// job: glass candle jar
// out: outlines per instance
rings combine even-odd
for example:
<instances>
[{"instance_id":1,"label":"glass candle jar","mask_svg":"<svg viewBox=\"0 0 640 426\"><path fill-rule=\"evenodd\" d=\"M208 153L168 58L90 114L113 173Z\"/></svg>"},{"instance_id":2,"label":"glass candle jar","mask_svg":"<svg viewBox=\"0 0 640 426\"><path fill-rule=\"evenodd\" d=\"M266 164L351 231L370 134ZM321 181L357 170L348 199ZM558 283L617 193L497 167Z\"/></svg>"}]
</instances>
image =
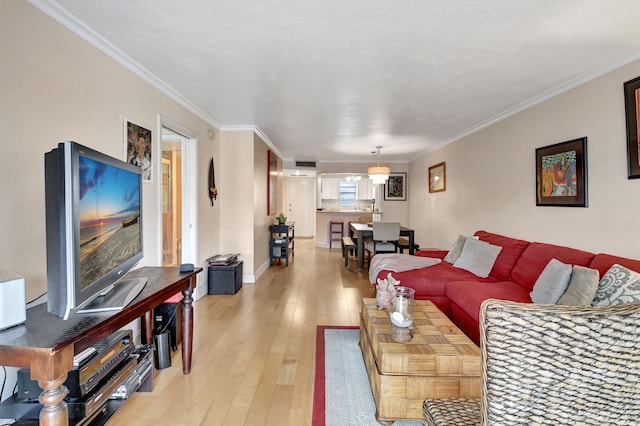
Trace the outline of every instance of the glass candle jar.
<instances>
[{"instance_id":1,"label":"glass candle jar","mask_svg":"<svg viewBox=\"0 0 640 426\"><path fill-rule=\"evenodd\" d=\"M415 291L414 289L402 286L396 286L396 294L393 299L390 314L391 323L397 327L409 327L413 324L414 304Z\"/></svg>"}]
</instances>

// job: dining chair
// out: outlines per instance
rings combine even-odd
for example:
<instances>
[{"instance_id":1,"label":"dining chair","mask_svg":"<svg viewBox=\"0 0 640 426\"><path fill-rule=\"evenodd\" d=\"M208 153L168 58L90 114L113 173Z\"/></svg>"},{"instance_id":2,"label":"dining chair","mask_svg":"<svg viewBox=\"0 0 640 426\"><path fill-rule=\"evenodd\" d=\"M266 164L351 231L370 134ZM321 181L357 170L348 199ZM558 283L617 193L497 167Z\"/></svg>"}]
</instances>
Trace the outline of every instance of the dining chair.
<instances>
[{"instance_id":1,"label":"dining chair","mask_svg":"<svg viewBox=\"0 0 640 426\"><path fill-rule=\"evenodd\" d=\"M364 246L366 251L369 253L369 261L373 255L381 253L396 253L397 249L397 244L400 234L400 222L374 222L372 225L373 233L372 231L373 236L371 241L367 241Z\"/></svg>"},{"instance_id":2,"label":"dining chair","mask_svg":"<svg viewBox=\"0 0 640 426\"><path fill-rule=\"evenodd\" d=\"M482 370L481 399L429 399L424 402L423 423L428 426L503 425L637 425L640 415L640 304L609 305L604 307L529 304L489 299L482 304L480 315Z\"/></svg>"}]
</instances>

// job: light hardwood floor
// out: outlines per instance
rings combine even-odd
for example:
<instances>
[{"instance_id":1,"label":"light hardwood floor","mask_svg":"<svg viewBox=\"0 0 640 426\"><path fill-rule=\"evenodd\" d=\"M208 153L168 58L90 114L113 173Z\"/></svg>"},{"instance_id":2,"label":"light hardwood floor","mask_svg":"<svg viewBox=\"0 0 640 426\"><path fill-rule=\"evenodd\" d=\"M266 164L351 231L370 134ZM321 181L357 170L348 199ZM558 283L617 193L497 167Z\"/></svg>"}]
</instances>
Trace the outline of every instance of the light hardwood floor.
<instances>
[{"instance_id":1,"label":"light hardwood floor","mask_svg":"<svg viewBox=\"0 0 640 426\"><path fill-rule=\"evenodd\" d=\"M368 282L367 269L362 273L356 273L355 259L351 258L349 269L345 269L340 250L316 248L313 240L296 239L295 257L288 267L277 263L270 267L255 284L244 284L240 292L233 296L207 295L195 303L193 361L191 374L183 376L180 350L173 354L171 367L160 371L155 380L153 392L135 394L110 422L110 426L135 425L309 425L311 421L314 377L316 325L358 325L362 297L375 297L375 290Z\"/></svg>"}]
</instances>

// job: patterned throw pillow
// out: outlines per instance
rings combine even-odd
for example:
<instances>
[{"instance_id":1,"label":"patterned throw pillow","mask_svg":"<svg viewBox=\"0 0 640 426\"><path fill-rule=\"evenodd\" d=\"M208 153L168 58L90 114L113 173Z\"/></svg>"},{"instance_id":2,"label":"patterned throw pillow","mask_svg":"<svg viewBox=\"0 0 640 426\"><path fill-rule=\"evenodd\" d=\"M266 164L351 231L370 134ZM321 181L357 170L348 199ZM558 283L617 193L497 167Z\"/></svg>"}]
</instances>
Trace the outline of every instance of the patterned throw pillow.
<instances>
[{"instance_id":1,"label":"patterned throw pillow","mask_svg":"<svg viewBox=\"0 0 640 426\"><path fill-rule=\"evenodd\" d=\"M600 281L595 297L592 302L592 306L597 306L616 305L624 303L640 303L640 274L618 264L614 264L605 274Z\"/></svg>"}]
</instances>

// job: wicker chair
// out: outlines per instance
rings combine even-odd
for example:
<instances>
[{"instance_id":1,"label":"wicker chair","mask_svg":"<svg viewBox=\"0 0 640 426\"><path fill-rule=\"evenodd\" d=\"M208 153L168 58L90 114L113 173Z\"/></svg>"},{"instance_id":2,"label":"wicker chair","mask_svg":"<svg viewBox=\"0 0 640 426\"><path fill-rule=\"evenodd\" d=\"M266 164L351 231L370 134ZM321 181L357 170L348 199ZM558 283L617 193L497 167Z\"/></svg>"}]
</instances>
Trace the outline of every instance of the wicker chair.
<instances>
[{"instance_id":1,"label":"wicker chair","mask_svg":"<svg viewBox=\"0 0 640 426\"><path fill-rule=\"evenodd\" d=\"M480 400L458 399L428 400L424 403L423 425L446 425L640 425L640 304L630 304L602 307L584 307L526 304L488 299L481 307L482 391Z\"/></svg>"}]
</instances>

